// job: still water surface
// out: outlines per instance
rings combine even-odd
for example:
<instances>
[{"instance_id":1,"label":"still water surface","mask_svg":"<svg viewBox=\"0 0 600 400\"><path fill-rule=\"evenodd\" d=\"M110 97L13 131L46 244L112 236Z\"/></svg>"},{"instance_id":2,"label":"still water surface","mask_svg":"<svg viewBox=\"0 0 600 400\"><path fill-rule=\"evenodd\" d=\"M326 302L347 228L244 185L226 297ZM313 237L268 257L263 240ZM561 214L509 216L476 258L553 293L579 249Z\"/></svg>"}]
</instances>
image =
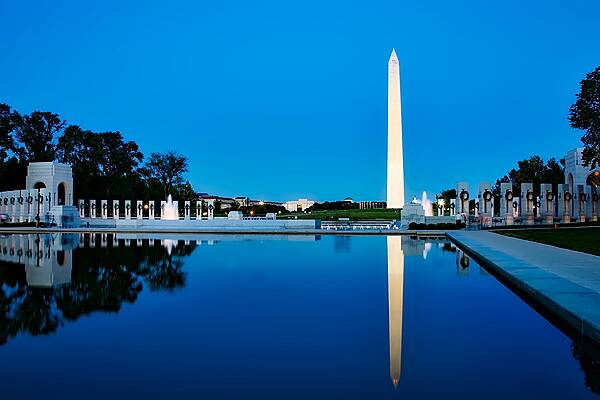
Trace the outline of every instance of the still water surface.
<instances>
[{"instance_id":1,"label":"still water surface","mask_svg":"<svg viewBox=\"0 0 600 400\"><path fill-rule=\"evenodd\" d=\"M0 237L0 394L2 398L184 398L233 399L237 398L418 399L595 398L600 386L600 365L595 351L566 336L459 250L444 240L425 241L396 236L187 236L177 241L175 236L87 235L15 235Z\"/></svg>"}]
</instances>

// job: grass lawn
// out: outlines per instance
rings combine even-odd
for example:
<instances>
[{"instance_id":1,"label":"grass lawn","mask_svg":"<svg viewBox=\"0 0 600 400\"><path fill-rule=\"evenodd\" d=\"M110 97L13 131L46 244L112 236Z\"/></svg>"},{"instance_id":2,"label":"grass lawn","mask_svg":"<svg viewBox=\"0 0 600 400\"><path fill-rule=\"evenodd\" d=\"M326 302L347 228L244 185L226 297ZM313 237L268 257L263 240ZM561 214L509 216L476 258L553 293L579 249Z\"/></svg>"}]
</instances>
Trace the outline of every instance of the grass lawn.
<instances>
[{"instance_id":1,"label":"grass lawn","mask_svg":"<svg viewBox=\"0 0 600 400\"><path fill-rule=\"evenodd\" d=\"M315 211L310 213L298 213L282 214L277 216L278 219L297 216L300 219L336 220L339 218L349 218L352 220L391 220L400 219L400 214L399 210L387 209L352 209L348 210Z\"/></svg>"},{"instance_id":2,"label":"grass lawn","mask_svg":"<svg viewBox=\"0 0 600 400\"><path fill-rule=\"evenodd\" d=\"M570 249L600 256L600 228L561 228L557 229L539 229L495 231L508 236L510 236L551 245L558 247Z\"/></svg>"}]
</instances>

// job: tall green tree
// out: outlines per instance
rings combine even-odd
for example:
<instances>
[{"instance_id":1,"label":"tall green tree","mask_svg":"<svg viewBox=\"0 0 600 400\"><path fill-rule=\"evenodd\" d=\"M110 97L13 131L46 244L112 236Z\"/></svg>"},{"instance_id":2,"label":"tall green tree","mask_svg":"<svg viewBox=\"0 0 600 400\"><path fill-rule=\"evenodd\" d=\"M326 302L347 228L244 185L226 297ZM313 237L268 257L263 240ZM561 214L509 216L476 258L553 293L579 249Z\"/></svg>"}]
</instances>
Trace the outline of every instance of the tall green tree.
<instances>
[{"instance_id":1,"label":"tall green tree","mask_svg":"<svg viewBox=\"0 0 600 400\"><path fill-rule=\"evenodd\" d=\"M587 77L580 82L581 87L580 91L576 96L576 102L570 107L569 120L571 127L586 131L581 139L584 145L583 156L583 165L593 168L600 164L600 66L591 72L585 75Z\"/></svg>"},{"instance_id":2,"label":"tall green tree","mask_svg":"<svg viewBox=\"0 0 600 400\"><path fill-rule=\"evenodd\" d=\"M0 103L0 162L3 162L6 158L9 150L13 149L13 142L12 133L14 129L15 125L15 117L16 113L12 111L10 106L4 103Z\"/></svg>"},{"instance_id":3,"label":"tall green tree","mask_svg":"<svg viewBox=\"0 0 600 400\"><path fill-rule=\"evenodd\" d=\"M29 115L17 115L15 119L15 136L18 142L14 149L15 152L22 161L34 162L41 161L53 161L55 158L55 136L64 128L66 123L59 118L58 114L47 112L34 111Z\"/></svg>"},{"instance_id":4,"label":"tall green tree","mask_svg":"<svg viewBox=\"0 0 600 400\"><path fill-rule=\"evenodd\" d=\"M522 160L517 162L517 168L512 169L504 176L496 181L496 185L493 191L496 195L500 195L500 183L512 183L514 193L519 195L521 183L533 183L534 187L534 192L539 193L540 183L552 183L555 190L558 184L564 183L564 169L562 164L564 161L557 162L555 158L550 158L546 163L539 155L534 155L528 159Z\"/></svg>"},{"instance_id":5,"label":"tall green tree","mask_svg":"<svg viewBox=\"0 0 600 400\"><path fill-rule=\"evenodd\" d=\"M149 179L158 181L163 186L165 198L170 194L173 194L174 187L183 183L183 174L188 171L188 161L186 157L173 151L170 151L166 153L153 153L151 154L145 167L146 173Z\"/></svg>"},{"instance_id":6,"label":"tall green tree","mask_svg":"<svg viewBox=\"0 0 600 400\"><path fill-rule=\"evenodd\" d=\"M143 159L143 155L139 150L138 145L132 141L124 141L120 132L112 132L96 133L92 131L82 129L75 125L70 125L58 140L57 149L58 160L72 165L74 175L77 180L75 198L82 198L115 197L122 198L134 195L131 188L139 180L138 167Z\"/></svg>"}]
</instances>

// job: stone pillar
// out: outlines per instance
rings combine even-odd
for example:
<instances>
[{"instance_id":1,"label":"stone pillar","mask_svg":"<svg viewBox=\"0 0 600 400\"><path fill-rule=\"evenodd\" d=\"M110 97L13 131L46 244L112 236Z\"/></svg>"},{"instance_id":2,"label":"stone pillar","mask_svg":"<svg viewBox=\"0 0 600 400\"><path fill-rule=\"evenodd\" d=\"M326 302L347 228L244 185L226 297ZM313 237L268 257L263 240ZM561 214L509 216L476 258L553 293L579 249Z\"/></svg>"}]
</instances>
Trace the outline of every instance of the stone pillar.
<instances>
[{"instance_id":1,"label":"stone pillar","mask_svg":"<svg viewBox=\"0 0 600 400\"><path fill-rule=\"evenodd\" d=\"M79 200L78 201L78 205L80 216L80 218L84 218L85 216L85 201L81 199Z\"/></svg>"},{"instance_id":2,"label":"stone pillar","mask_svg":"<svg viewBox=\"0 0 600 400\"><path fill-rule=\"evenodd\" d=\"M541 207L540 208L542 219L543 217L546 224L553 224L555 211L554 210L554 195L553 191L552 184L541 184L540 197Z\"/></svg>"},{"instance_id":3,"label":"stone pillar","mask_svg":"<svg viewBox=\"0 0 600 400\"><path fill-rule=\"evenodd\" d=\"M514 223L513 194L512 187L512 183L500 183L500 216L504 221L505 225L511 225Z\"/></svg>"},{"instance_id":4,"label":"stone pillar","mask_svg":"<svg viewBox=\"0 0 600 400\"><path fill-rule=\"evenodd\" d=\"M491 226L492 224L494 201L491 185L485 182L479 184L478 198L479 202L479 206L478 210L482 218L482 222L487 226Z\"/></svg>"},{"instance_id":5,"label":"stone pillar","mask_svg":"<svg viewBox=\"0 0 600 400\"><path fill-rule=\"evenodd\" d=\"M178 201L173 201L173 206L176 212L176 216L178 220L179 218L179 210Z\"/></svg>"},{"instance_id":6,"label":"stone pillar","mask_svg":"<svg viewBox=\"0 0 600 400\"><path fill-rule=\"evenodd\" d=\"M25 191L21 190L20 192L19 190L19 195L17 203L18 203L18 218L19 222L23 222L25 221L26 209L27 206L26 201Z\"/></svg>"},{"instance_id":7,"label":"stone pillar","mask_svg":"<svg viewBox=\"0 0 600 400\"><path fill-rule=\"evenodd\" d=\"M456 192L457 196L456 201L456 213L460 214L469 215L469 201L470 197L469 192L469 187L467 182L458 182L456 188Z\"/></svg>"},{"instance_id":8,"label":"stone pillar","mask_svg":"<svg viewBox=\"0 0 600 400\"><path fill-rule=\"evenodd\" d=\"M578 222L586 222L586 217L587 197L585 191L585 185L576 185L577 189L576 190L576 202L577 210Z\"/></svg>"},{"instance_id":9,"label":"stone pillar","mask_svg":"<svg viewBox=\"0 0 600 400\"><path fill-rule=\"evenodd\" d=\"M203 204L203 200L198 200L196 204L196 220L202 220Z\"/></svg>"},{"instance_id":10,"label":"stone pillar","mask_svg":"<svg viewBox=\"0 0 600 400\"><path fill-rule=\"evenodd\" d=\"M97 218L96 217L96 200L90 200L90 217L93 219Z\"/></svg>"},{"instance_id":11,"label":"stone pillar","mask_svg":"<svg viewBox=\"0 0 600 400\"><path fill-rule=\"evenodd\" d=\"M113 219L118 220L119 218L119 211L120 207L119 200L113 200Z\"/></svg>"},{"instance_id":12,"label":"stone pillar","mask_svg":"<svg viewBox=\"0 0 600 400\"><path fill-rule=\"evenodd\" d=\"M154 220L155 218L156 206L156 202L154 201L149 201L149 220Z\"/></svg>"},{"instance_id":13,"label":"stone pillar","mask_svg":"<svg viewBox=\"0 0 600 400\"><path fill-rule=\"evenodd\" d=\"M130 220L131 218L131 201L129 200L125 200L125 218L126 220Z\"/></svg>"},{"instance_id":14,"label":"stone pillar","mask_svg":"<svg viewBox=\"0 0 600 400\"><path fill-rule=\"evenodd\" d=\"M570 223L573 216L574 216L573 209L573 205L574 197L568 184L562 185L563 189L563 198L562 202L563 206L563 214L562 223Z\"/></svg>"},{"instance_id":15,"label":"stone pillar","mask_svg":"<svg viewBox=\"0 0 600 400\"><path fill-rule=\"evenodd\" d=\"M533 225L535 221L534 216L534 204L535 198L533 190L533 183L521 183L521 194L520 198L521 208L521 215L525 224L529 225Z\"/></svg>"},{"instance_id":16,"label":"stone pillar","mask_svg":"<svg viewBox=\"0 0 600 400\"><path fill-rule=\"evenodd\" d=\"M108 201L106 200L101 200L101 215L102 219L107 219L108 217Z\"/></svg>"},{"instance_id":17,"label":"stone pillar","mask_svg":"<svg viewBox=\"0 0 600 400\"><path fill-rule=\"evenodd\" d=\"M207 208L208 214L207 220L213 220L214 218L214 200L210 200L209 199Z\"/></svg>"},{"instance_id":18,"label":"stone pillar","mask_svg":"<svg viewBox=\"0 0 600 400\"><path fill-rule=\"evenodd\" d=\"M444 199L440 199L441 203L438 203L438 207L437 205L438 211L438 216L443 216L444 214L444 204L443 206Z\"/></svg>"},{"instance_id":19,"label":"stone pillar","mask_svg":"<svg viewBox=\"0 0 600 400\"><path fill-rule=\"evenodd\" d=\"M598 187L591 187L591 220L592 222L596 222L598 221L598 217L600 202L600 188Z\"/></svg>"},{"instance_id":20,"label":"stone pillar","mask_svg":"<svg viewBox=\"0 0 600 400\"><path fill-rule=\"evenodd\" d=\"M30 222L34 221L34 202L36 193L34 193L34 190L28 190L26 194L26 199L27 209L26 218L28 222Z\"/></svg>"},{"instance_id":21,"label":"stone pillar","mask_svg":"<svg viewBox=\"0 0 600 400\"><path fill-rule=\"evenodd\" d=\"M584 191L586 198L586 204L585 211L586 219L590 221L591 221L592 217L592 202L593 204L592 197L592 188L589 184L584 186Z\"/></svg>"},{"instance_id":22,"label":"stone pillar","mask_svg":"<svg viewBox=\"0 0 600 400\"><path fill-rule=\"evenodd\" d=\"M144 210L143 205L143 201L139 200L138 200L136 204L136 219L140 220L143 219L143 214Z\"/></svg>"},{"instance_id":23,"label":"stone pillar","mask_svg":"<svg viewBox=\"0 0 600 400\"><path fill-rule=\"evenodd\" d=\"M190 220L191 204L191 202L189 201L185 201L184 206L184 219L186 220Z\"/></svg>"},{"instance_id":24,"label":"stone pillar","mask_svg":"<svg viewBox=\"0 0 600 400\"><path fill-rule=\"evenodd\" d=\"M555 216L562 222L563 217L564 213L564 185L562 184L558 184L556 194L555 192L554 198L554 202Z\"/></svg>"},{"instance_id":25,"label":"stone pillar","mask_svg":"<svg viewBox=\"0 0 600 400\"><path fill-rule=\"evenodd\" d=\"M451 216L455 216L456 214L456 199L450 199L450 207L449 205L450 210L450 214Z\"/></svg>"},{"instance_id":26,"label":"stone pillar","mask_svg":"<svg viewBox=\"0 0 600 400\"><path fill-rule=\"evenodd\" d=\"M164 201L160 201L160 219L163 220L164 218L164 210L166 203L166 201L162 200Z\"/></svg>"}]
</instances>

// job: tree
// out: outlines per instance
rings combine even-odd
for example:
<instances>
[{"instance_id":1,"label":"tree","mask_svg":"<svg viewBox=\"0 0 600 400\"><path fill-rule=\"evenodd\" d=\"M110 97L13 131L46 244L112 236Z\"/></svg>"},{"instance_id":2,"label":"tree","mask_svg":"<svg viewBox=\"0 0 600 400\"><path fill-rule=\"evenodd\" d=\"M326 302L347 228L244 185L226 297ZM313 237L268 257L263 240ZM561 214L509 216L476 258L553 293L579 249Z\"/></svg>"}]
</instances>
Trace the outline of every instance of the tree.
<instances>
[{"instance_id":1,"label":"tree","mask_svg":"<svg viewBox=\"0 0 600 400\"><path fill-rule=\"evenodd\" d=\"M7 155L7 151L12 149L13 145L12 133L14 129L15 125L15 117L16 113L12 111L10 106L4 103L0 103L0 162L4 161Z\"/></svg>"},{"instance_id":2,"label":"tree","mask_svg":"<svg viewBox=\"0 0 600 400\"><path fill-rule=\"evenodd\" d=\"M585 132L581 139L584 145L583 156L583 165L593 168L600 164L600 66L593 71L587 74L585 79L581 81L581 88L580 93L576 94L576 102L570 107L569 120L571 127L578 129L585 130Z\"/></svg>"},{"instance_id":3,"label":"tree","mask_svg":"<svg viewBox=\"0 0 600 400\"><path fill-rule=\"evenodd\" d=\"M560 160L560 163L551 157L545 164L541 156L535 155L528 159L522 160L517 162L517 168L512 169L504 176L496 181L496 185L493 190L494 194L500 195L500 183L512 183L513 191L516 195L520 194L520 187L521 183L533 183L535 193L539 193L540 183L552 183L555 192L558 184L564 183L564 167L560 164L564 164L564 160Z\"/></svg>"},{"instance_id":4,"label":"tree","mask_svg":"<svg viewBox=\"0 0 600 400\"><path fill-rule=\"evenodd\" d=\"M21 116L17 114L15 118L15 135L18 143L14 150L21 160L30 162L45 161L53 161L55 158L55 152L54 137L65 127L65 122L60 119L58 115L50 112L45 112L35 111L28 115Z\"/></svg>"},{"instance_id":5,"label":"tree","mask_svg":"<svg viewBox=\"0 0 600 400\"><path fill-rule=\"evenodd\" d=\"M108 132L100 133L84 130L75 125L70 125L59 139L56 150L59 161L72 165L74 175L77 180L75 197L86 198L108 197L117 191L121 198L133 195L132 188L139 180L138 167L144 156L139 150L138 145L132 141L124 141L120 132Z\"/></svg>"},{"instance_id":6,"label":"tree","mask_svg":"<svg viewBox=\"0 0 600 400\"><path fill-rule=\"evenodd\" d=\"M170 151L166 153L152 153L145 167L149 179L157 180L163 186L165 198L170 194L173 194L172 191L175 185L179 185L183 183L183 173L188 172L188 161L186 157L173 151Z\"/></svg>"}]
</instances>

